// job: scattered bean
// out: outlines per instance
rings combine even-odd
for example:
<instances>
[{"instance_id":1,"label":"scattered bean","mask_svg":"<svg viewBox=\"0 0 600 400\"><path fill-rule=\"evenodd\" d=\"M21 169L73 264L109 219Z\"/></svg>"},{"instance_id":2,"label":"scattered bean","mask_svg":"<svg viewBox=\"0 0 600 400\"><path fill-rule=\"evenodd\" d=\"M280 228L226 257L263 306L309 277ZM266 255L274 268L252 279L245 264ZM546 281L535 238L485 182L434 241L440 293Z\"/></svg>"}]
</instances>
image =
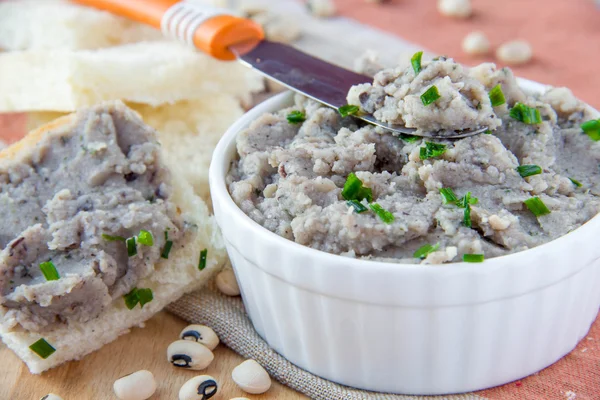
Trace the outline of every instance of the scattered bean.
<instances>
[{"instance_id":1,"label":"scattered bean","mask_svg":"<svg viewBox=\"0 0 600 400\"><path fill-rule=\"evenodd\" d=\"M215 357L211 350L200 343L188 340L179 340L170 344L167 350L168 361L176 367L194 370L202 370L208 367Z\"/></svg>"},{"instance_id":2,"label":"scattered bean","mask_svg":"<svg viewBox=\"0 0 600 400\"><path fill-rule=\"evenodd\" d=\"M307 5L312 15L319 18L326 18L334 16L336 13L336 9L335 5L332 0L308 0Z\"/></svg>"},{"instance_id":3,"label":"scattered bean","mask_svg":"<svg viewBox=\"0 0 600 400\"><path fill-rule=\"evenodd\" d=\"M301 30L297 22L289 17L266 12L252 15L251 19L263 26L267 40L288 44L297 40L301 35Z\"/></svg>"},{"instance_id":4,"label":"scattered bean","mask_svg":"<svg viewBox=\"0 0 600 400\"><path fill-rule=\"evenodd\" d=\"M462 18L468 18L472 13L471 0L438 0L438 11L442 14L446 16Z\"/></svg>"},{"instance_id":5,"label":"scattered bean","mask_svg":"<svg viewBox=\"0 0 600 400\"><path fill-rule=\"evenodd\" d=\"M211 351L215 349L218 345L220 341L218 337L213 330L209 327L202 325L190 325L184 328L180 334L180 339L185 340L194 341L200 343L205 346Z\"/></svg>"},{"instance_id":6,"label":"scattered bean","mask_svg":"<svg viewBox=\"0 0 600 400\"><path fill-rule=\"evenodd\" d=\"M145 370L141 370L128 375L127 375L115 381L113 387L116 396L121 400L145 400L151 397L155 393L157 386L152 372Z\"/></svg>"},{"instance_id":7,"label":"scattered bean","mask_svg":"<svg viewBox=\"0 0 600 400\"><path fill-rule=\"evenodd\" d=\"M218 274L216 278L216 285L219 290L224 294L228 296L240 296L240 289L238 284L234 273L232 270L226 269Z\"/></svg>"},{"instance_id":8,"label":"scattered bean","mask_svg":"<svg viewBox=\"0 0 600 400\"><path fill-rule=\"evenodd\" d=\"M64 400L61 397L55 394L50 393L42 397L40 400Z\"/></svg>"},{"instance_id":9,"label":"scattered bean","mask_svg":"<svg viewBox=\"0 0 600 400\"><path fill-rule=\"evenodd\" d=\"M507 64L512 65L518 65L523 64L528 62L532 59L533 53L531 46L528 42L521 40L517 40L505 43L498 48L496 52L496 57L501 61Z\"/></svg>"},{"instance_id":10,"label":"scattered bean","mask_svg":"<svg viewBox=\"0 0 600 400\"><path fill-rule=\"evenodd\" d=\"M218 385L216 381L213 377L206 375L197 376L184 383L179 392L179 400L208 400L217 394L218 389Z\"/></svg>"},{"instance_id":11,"label":"scattered bean","mask_svg":"<svg viewBox=\"0 0 600 400\"><path fill-rule=\"evenodd\" d=\"M484 33L479 31L475 31L468 34L464 39L462 43L462 47L464 52L471 55L484 55L489 53L491 47L490 43L488 39Z\"/></svg>"},{"instance_id":12,"label":"scattered bean","mask_svg":"<svg viewBox=\"0 0 600 400\"><path fill-rule=\"evenodd\" d=\"M232 378L239 387L246 392L252 394L262 394L269 390L271 384L271 380L268 374L264 368L254 360L250 359L245 361L233 369L232 374Z\"/></svg>"}]
</instances>

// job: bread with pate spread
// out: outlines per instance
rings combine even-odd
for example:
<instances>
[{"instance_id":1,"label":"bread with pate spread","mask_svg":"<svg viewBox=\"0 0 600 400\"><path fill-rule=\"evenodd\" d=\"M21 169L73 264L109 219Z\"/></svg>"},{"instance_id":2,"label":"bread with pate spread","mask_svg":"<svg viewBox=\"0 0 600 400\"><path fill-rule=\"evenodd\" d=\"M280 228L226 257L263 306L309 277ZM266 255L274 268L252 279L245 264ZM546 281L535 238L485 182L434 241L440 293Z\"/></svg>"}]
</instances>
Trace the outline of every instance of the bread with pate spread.
<instances>
[{"instance_id":1,"label":"bread with pate spread","mask_svg":"<svg viewBox=\"0 0 600 400\"><path fill-rule=\"evenodd\" d=\"M179 172L181 168L163 152L154 129L144 124L139 115L120 102L111 102L84 109L54 121L28 134L25 138L0 152L0 216L4 227L0 235L0 337L28 366L32 373L39 373L69 360L78 359L112 341L132 327L140 324L184 294L200 287L224 263L226 255L218 229L206 206Z\"/></svg>"}]
</instances>

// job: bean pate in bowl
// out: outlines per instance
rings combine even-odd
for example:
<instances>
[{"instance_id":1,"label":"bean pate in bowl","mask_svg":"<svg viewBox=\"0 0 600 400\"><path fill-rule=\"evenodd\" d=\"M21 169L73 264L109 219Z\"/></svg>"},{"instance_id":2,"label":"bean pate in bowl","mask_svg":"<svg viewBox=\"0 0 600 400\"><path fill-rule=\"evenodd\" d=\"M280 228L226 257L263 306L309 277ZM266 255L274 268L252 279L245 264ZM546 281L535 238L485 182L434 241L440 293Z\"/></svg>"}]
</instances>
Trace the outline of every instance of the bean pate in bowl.
<instances>
[{"instance_id":1,"label":"bean pate in bowl","mask_svg":"<svg viewBox=\"0 0 600 400\"><path fill-rule=\"evenodd\" d=\"M303 245L333 254L387 262L438 264L463 260L475 262L532 248L562 236L584 224L600 211L600 142L600 122L598 113L579 100L567 88L549 88L544 94L530 94L520 88L510 69L487 64L468 69L449 59L439 58L423 64L415 57L411 67L384 70L375 75L374 83L354 86L348 96L349 106L339 112L297 95L294 106L261 116L237 136L237 156L226 179L234 202L253 220L276 234ZM411 136L397 136L386 130L363 123L350 114L361 112L370 113L383 122L400 123L423 132L489 128L487 133L458 140L434 140Z\"/></svg>"}]
</instances>

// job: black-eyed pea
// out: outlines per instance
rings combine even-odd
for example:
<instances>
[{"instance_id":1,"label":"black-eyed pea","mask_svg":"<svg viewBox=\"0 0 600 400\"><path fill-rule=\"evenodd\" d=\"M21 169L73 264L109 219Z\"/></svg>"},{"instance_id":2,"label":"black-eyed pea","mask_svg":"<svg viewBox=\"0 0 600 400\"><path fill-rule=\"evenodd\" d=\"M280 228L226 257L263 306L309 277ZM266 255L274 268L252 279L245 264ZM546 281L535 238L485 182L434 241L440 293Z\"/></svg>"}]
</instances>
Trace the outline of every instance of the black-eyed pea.
<instances>
[{"instance_id":1,"label":"black-eyed pea","mask_svg":"<svg viewBox=\"0 0 600 400\"><path fill-rule=\"evenodd\" d=\"M217 288L224 294L228 296L240 296L240 289L233 271L229 269L227 269L220 272L217 276L215 280Z\"/></svg>"},{"instance_id":2,"label":"black-eyed pea","mask_svg":"<svg viewBox=\"0 0 600 400\"><path fill-rule=\"evenodd\" d=\"M145 370L141 370L125 376L115 381L113 385L113 389L116 396L121 400L145 400L151 397L155 393L157 386L152 372Z\"/></svg>"},{"instance_id":3,"label":"black-eyed pea","mask_svg":"<svg viewBox=\"0 0 600 400\"><path fill-rule=\"evenodd\" d=\"M40 400L64 400L59 396L55 394L51 393L42 397Z\"/></svg>"},{"instance_id":4,"label":"black-eyed pea","mask_svg":"<svg viewBox=\"0 0 600 400\"><path fill-rule=\"evenodd\" d=\"M496 53L496 57L501 61L509 65L517 65L524 64L528 62L532 59L533 55L533 51L531 45L527 41L521 40L515 40L503 44L497 49Z\"/></svg>"},{"instance_id":5,"label":"black-eyed pea","mask_svg":"<svg viewBox=\"0 0 600 400\"><path fill-rule=\"evenodd\" d=\"M190 325L184 328L180 334L180 339L185 340L194 341L202 344L212 351L217 347L220 341L218 337L214 331L210 327L202 325Z\"/></svg>"},{"instance_id":6,"label":"black-eyed pea","mask_svg":"<svg viewBox=\"0 0 600 400\"><path fill-rule=\"evenodd\" d=\"M184 383L179 392L179 400L208 400L217 394L218 389L218 385L215 379L208 375L203 375L201 376L197 376Z\"/></svg>"},{"instance_id":7,"label":"black-eyed pea","mask_svg":"<svg viewBox=\"0 0 600 400\"><path fill-rule=\"evenodd\" d=\"M167 357L169 362L175 367L194 370L202 370L208 367L214 358L214 355L210 349L202 344L191 340L179 340L170 344L167 350Z\"/></svg>"},{"instance_id":8,"label":"black-eyed pea","mask_svg":"<svg viewBox=\"0 0 600 400\"><path fill-rule=\"evenodd\" d=\"M254 360L250 359L245 361L233 369L232 374L232 378L237 385L244 391L251 394L262 394L269 390L271 383L270 377L264 368Z\"/></svg>"},{"instance_id":9,"label":"black-eyed pea","mask_svg":"<svg viewBox=\"0 0 600 400\"><path fill-rule=\"evenodd\" d=\"M471 16L472 12L471 0L438 0L438 11L443 15L451 17L464 18Z\"/></svg>"}]
</instances>

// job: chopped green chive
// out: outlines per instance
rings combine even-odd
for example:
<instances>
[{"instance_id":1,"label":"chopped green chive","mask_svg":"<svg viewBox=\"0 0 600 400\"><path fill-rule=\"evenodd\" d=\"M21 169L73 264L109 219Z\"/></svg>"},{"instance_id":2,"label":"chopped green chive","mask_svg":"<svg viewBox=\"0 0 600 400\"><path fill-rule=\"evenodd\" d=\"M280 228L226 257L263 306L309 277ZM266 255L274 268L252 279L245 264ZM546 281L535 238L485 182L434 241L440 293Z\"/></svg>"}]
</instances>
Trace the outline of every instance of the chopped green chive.
<instances>
[{"instance_id":1,"label":"chopped green chive","mask_svg":"<svg viewBox=\"0 0 600 400\"><path fill-rule=\"evenodd\" d=\"M59 280L60 278L59 274L56 268L52 262L53 261L48 261L40 264L40 269L42 273L47 281L52 281Z\"/></svg>"},{"instance_id":2,"label":"chopped green chive","mask_svg":"<svg viewBox=\"0 0 600 400\"><path fill-rule=\"evenodd\" d=\"M133 288L129 293L124 296L124 300L127 308L130 310L134 308L139 302L139 298L137 292L137 288Z\"/></svg>"},{"instance_id":3,"label":"chopped green chive","mask_svg":"<svg viewBox=\"0 0 600 400\"><path fill-rule=\"evenodd\" d=\"M594 141L599 141L600 139L600 119L596 120L591 120L586 122L581 125L581 129Z\"/></svg>"},{"instance_id":4,"label":"chopped green chive","mask_svg":"<svg viewBox=\"0 0 600 400\"><path fill-rule=\"evenodd\" d=\"M426 142L424 147L420 147L420 156L421 160L424 160L432 158L438 157L446 152L447 146L443 144L438 143Z\"/></svg>"},{"instance_id":5,"label":"chopped green chive","mask_svg":"<svg viewBox=\"0 0 600 400\"><path fill-rule=\"evenodd\" d=\"M372 195L372 191L370 188L364 187L362 182L354 173L350 173L345 183L341 194L344 199L348 201L353 200L361 201L365 198L370 203L373 199Z\"/></svg>"},{"instance_id":6,"label":"chopped green chive","mask_svg":"<svg viewBox=\"0 0 600 400\"><path fill-rule=\"evenodd\" d=\"M541 115L538 109L526 106L526 105L517 102L514 107L510 109L509 115L514 119L524 123L532 125L534 124L538 124L542 122Z\"/></svg>"},{"instance_id":7,"label":"chopped green chive","mask_svg":"<svg viewBox=\"0 0 600 400\"><path fill-rule=\"evenodd\" d=\"M37 341L31 345L29 346L30 350L31 350L43 359L46 359L56 351L56 349L51 345L43 338L42 338Z\"/></svg>"},{"instance_id":8,"label":"chopped green chive","mask_svg":"<svg viewBox=\"0 0 600 400\"><path fill-rule=\"evenodd\" d=\"M517 171L523 178L535 175L543 173L542 172L542 170L540 166L536 165L522 165L516 168Z\"/></svg>"},{"instance_id":9,"label":"chopped green chive","mask_svg":"<svg viewBox=\"0 0 600 400\"><path fill-rule=\"evenodd\" d=\"M421 59L422 60L423 51L419 51L412 56L411 60L411 64L415 73L415 75L418 75L422 69Z\"/></svg>"},{"instance_id":10,"label":"chopped green chive","mask_svg":"<svg viewBox=\"0 0 600 400\"><path fill-rule=\"evenodd\" d=\"M471 212L471 208L470 205L466 207L464 207L463 223L466 228L472 228Z\"/></svg>"},{"instance_id":11,"label":"chopped green chive","mask_svg":"<svg viewBox=\"0 0 600 400\"><path fill-rule=\"evenodd\" d=\"M164 259L168 259L169 258L169 254L173 245L173 241L169 240L168 239L165 243L165 244L161 253L161 257Z\"/></svg>"},{"instance_id":12,"label":"chopped green chive","mask_svg":"<svg viewBox=\"0 0 600 400\"><path fill-rule=\"evenodd\" d=\"M153 240L153 236L150 232L145 230L141 230L138 236L138 242L143 245L148 246L153 246L154 242Z\"/></svg>"},{"instance_id":13,"label":"chopped green chive","mask_svg":"<svg viewBox=\"0 0 600 400\"><path fill-rule=\"evenodd\" d=\"M505 97L503 92L502 89L501 84L497 84L489 93L489 98L493 107L501 106L502 105L506 103Z\"/></svg>"},{"instance_id":14,"label":"chopped green chive","mask_svg":"<svg viewBox=\"0 0 600 400\"><path fill-rule=\"evenodd\" d=\"M427 244L417 249L413 255L414 258L423 259L424 259L431 253L439 249L440 246L439 243L435 244L436 245Z\"/></svg>"},{"instance_id":15,"label":"chopped green chive","mask_svg":"<svg viewBox=\"0 0 600 400\"><path fill-rule=\"evenodd\" d=\"M113 236L105 234L102 234L102 238L107 241L111 242L116 241L120 241L125 242L126 240L127 239L121 236Z\"/></svg>"},{"instance_id":16,"label":"chopped green chive","mask_svg":"<svg viewBox=\"0 0 600 400\"><path fill-rule=\"evenodd\" d=\"M484 261L484 255L482 254L464 254L463 256L463 260L464 262L475 263L480 263Z\"/></svg>"},{"instance_id":17,"label":"chopped green chive","mask_svg":"<svg viewBox=\"0 0 600 400\"><path fill-rule=\"evenodd\" d=\"M439 191L442 196L443 200L443 204L455 204L458 200L458 199L455 194L451 188L441 188Z\"/></svg>"},{"instance_id":18,"label":"chopped green chive","mask_svg":"<svg viewBox=\"0 0 600 400\"><path fill-rule=\"evenodd\" d=\"M441 97L439 93L438 88L434 85L433 85L423 93L420 97L422 101L423 105L427 106L433 103Z\"/></svg>"},{"instance_id":19,"label":"chopped green chive","mask_svg":"<svg viewBox=\"0 0 600 400\"><path fill-rule=\"evenodd\" d=\"M348 202L347 200L347 205L353 207L355 212L359 214L365 212L369 210L363 205L363 204L356 200L349 200Z\"/></svg>"},{"instance_id":20,"label":"chopped green chive","mask_svg":"<svg viewBox=\"0 0 600 400\"><path fill-rule=\"evenodd\" d=\"M128 256L131 257L135 256L137 253L136 237L131 237L126 240L126 244L128 253Z\"/></svg>"},{"instance_id":21,"label":"chopped green chive","mask_svg":"<svg viewBox=\"0 0 600 400\"><path fill-rule=\"evenodd\" d=\"M583 186L581 182L578 181L573 178L569 178L572 183L577 187L581 187Z\"/></svg>"},{"instance_id":22,"label":"chopped green chive","mask_svg":"<svg viewBox=\"0 0 600 400\"><path fill-rule=\"evenodd\" d=\"M405 134L400 134L398 137L402 140L408 143L413 143L418 141L422 138L418 136L409 135Z\"/></svg>"},{"instance_id":23,"label":"chopped green chive","mask_svg":"<svg viewBox=\"0 0 600 400\"><path fill-rule=\"evenodd\" d=\"M208 250L206 249L205 249L201 251L200 255L199 266L199 270L202 270L206 268L207 260L207 254Z\"/></svg>"},{"instance_id":24,"label":"chopped green chive","mask_svg":"<svg viewBox=\"0 0 600 400\"><path fill-rule=\"evenodd\" d=\"M141 308L143 308L145 304L150 303L153 299L153 293L151 289L147 288L142 288L144 289L138 289L137 292L138 297Z\"/></svg>"},{"instance_id":25,"label":"chopped green chive","mask_svg":"<svg viewBox=\"0 0 600 400\"><path fill-rule=\"evenodd\" d=\"M537 217L545 215L550 214L551 212L539 197L533 197L531 198L524 201L524 202L528 209Z\"/></svg>"},{"instance_id":26,"label":"chopped green chive","mask_svg":"<svg viewBox=\"0 0 600 400\"><path fill-rule=\"evenodd\" d=\"M377 203L373 203L369 205L369 206L374 213L386 224L391 224L395 219L394 215L390 212L386 210L378 204Z\"/></svg>"},{"instance_id":27,"label":"chopped green chive","mask_svg":"<svg viewBox=\"0 0 600 400\"><path fill-rule=\"evenodd\" d=\"M338 111L342 117L346 117L350 115L356 115L359 111L360 110L358 106L352 105L346 105L339 108Z\"/></svg>"},{"instance_id":28,"label":"chopped green chive","mask_svg":"<svg viewBox=\"0 0 600 400\"><path fill-rule=\"evenodd\" d=\"M486 134L491 135L492 133L492 131L488 129L489 130L487 130L483 133Z\"/></svg>"},{"instance_id":29,"label":"chopped green chive","mask_svg":"<svg viewBox=\"0 0 600 400\"><path fill-rule=\"evenodd\" d=\"M475 197L472 197L471 192L467 192L462 198L458 199L452 189L448 188L443 188L439 190L442 196L444 204L454 204L460 208L464 208L463 224L470 229L472 227L471 214L471 205L477 204L479 200Z\"/></svg>"},{"instance_id":30,"label":"chopped green chive","mask_svg":"<svg viewBox=\"0 0 600 400\"><path fill-rule=\"evenodd\" d=\"M305 121L306 117L304 113L298 110L290 112L287 116L287 121L291 124L299 124Z\"/></svg>"},{"instance_id":31,"label":"chopped green chive","mask_svg":"<svg viewBox=\"0 0 600 400\"><path fill-rule=\"evenodd\" d=\"M124 296L124 300L126 305L128 309L132 309L139 303L142 309L145 305L153 300L153 293L151 289L147 288L137 289L139 288L133 288L129 293Z\"/></svg>"},{"instance_id":32,"label":"chopped green chive","mask_svg":"<svg viewBox=\"0 0 600 400\"><path fill-rule=\"evenodd\" d=\"M478 198L472 197L471 196L471 192L467 192L462 198L458 200L457 205L462 208L466 208L470 205L474 205L478 203Z\"/></svg>"}]
</instances>

